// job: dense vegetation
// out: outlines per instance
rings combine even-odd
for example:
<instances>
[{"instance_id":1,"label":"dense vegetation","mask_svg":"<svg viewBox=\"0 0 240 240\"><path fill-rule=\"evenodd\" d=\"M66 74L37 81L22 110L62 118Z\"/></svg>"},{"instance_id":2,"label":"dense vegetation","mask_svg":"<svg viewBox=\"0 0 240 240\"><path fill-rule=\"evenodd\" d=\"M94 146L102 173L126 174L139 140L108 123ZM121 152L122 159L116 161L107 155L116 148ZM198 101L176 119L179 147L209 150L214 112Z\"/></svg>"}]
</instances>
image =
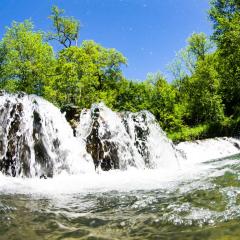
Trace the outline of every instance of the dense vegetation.
<instances>
[{"instance_id":1,"label":"dense vegetation","mask_svg":"<svg viewBox=\"0 0 240 240\"><path fill-rule=\"evenodd\" d=\"M120 111L124 110L135 111L146 109L154 114L162 127L175 140L184 140L225 135L233 135L237 132L240 119L240 0L212 0L209 17L213 24L213 35L209 38L203 33L194 33L187 40L187 46L179 51L169 68L175 78L170 84L161 73L149 74L144 82L129 81L122 75L121 66L126 64L127 60L121 53L114 49L107 49L93 41L78 42L80 25L76 18L64 16L64 11L54 6L50 17L53 31L49 33L35 31L32 21L27 20L22 23L13 22L0 42L0 88L11 92L22 91L42 96L61 108L69 104L77 105L81 108L88 107L94 102L103 101L111 108ZM59 51L55 53L51 44L53 40L59 44Z\"/></svg>"}]
</instances>

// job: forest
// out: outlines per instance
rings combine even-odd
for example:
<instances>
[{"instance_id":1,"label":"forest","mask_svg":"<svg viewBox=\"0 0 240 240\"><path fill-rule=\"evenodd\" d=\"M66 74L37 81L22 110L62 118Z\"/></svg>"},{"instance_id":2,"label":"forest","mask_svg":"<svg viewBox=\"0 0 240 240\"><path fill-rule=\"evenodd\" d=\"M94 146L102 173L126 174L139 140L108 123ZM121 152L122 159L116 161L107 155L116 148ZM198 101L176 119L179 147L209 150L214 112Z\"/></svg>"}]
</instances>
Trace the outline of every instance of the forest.
<instances>
[{"instance_id":1,"label":"forest","mask_svg":"<svg viewBox=\"0 0 240 240\"><path fill-rule=\"evenodd\" d=\"M240 128L240 0L211 0L208 15L213 27L213 35L208 37L205 33L194 33L187 39L185 48L179 50L175 58L168 66L169 70L172 74L173 80L169 80L160 72L148 74L144 81L133 81L123 76L122 66L127 64L127 58L120 52L115 49L104 47L92 40L79 42L79 35L81 28L79 21L73 17L66 16L63 9L53 6L49 18L52 28L52 32L36 31L33 22L29 20L22 22L13 22L11 26L7 28L3 37L0 42L0 88L9 92L24 92L41 96L60 108L73 105L81 108L89 108L92 103L103 101L110 108L117 111L129 111L136 112L142 110L148 110L155 116L160 125L167 133L170 138L174 141L192 140L220 136L234 136L239 134ZM54 45L58 45L58 51L54 50Z\"/></svg>"}]
</instances>

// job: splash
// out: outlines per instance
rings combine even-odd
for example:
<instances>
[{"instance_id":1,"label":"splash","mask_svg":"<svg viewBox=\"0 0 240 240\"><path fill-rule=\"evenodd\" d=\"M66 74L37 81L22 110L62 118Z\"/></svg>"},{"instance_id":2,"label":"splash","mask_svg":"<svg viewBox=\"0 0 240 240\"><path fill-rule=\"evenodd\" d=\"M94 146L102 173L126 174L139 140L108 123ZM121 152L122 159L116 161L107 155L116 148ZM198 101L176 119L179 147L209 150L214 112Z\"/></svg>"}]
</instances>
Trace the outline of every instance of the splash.
<instances>
[{"instance_id":1,"label":"splash","mask_svg":"<svg viewBox=\"0 0 240 240\"><path fill-rule=\"evenodd\" d=\"M58 108L39 97L33 95L17 94L19 95L4 94L0 98L0 169L4 174L14 176L39 177L41 176L50 177L64 171L71 173L75 172L90 171L92 163L91 158L86 152L84 147L73 137L71 128L65 119L64 115L61 114Z\"/></svg>"},{"instance_id":2,"label":"splash","mask_svg":"<svg viewBox=\"0 0 240 240\"><path fill-rule=\"evenodd\" d=\"M132 167L139 169L174 168L178 168L180 156L173 144L159 126L152 114L147 111L143 111L136 113L125 112L119 113L113 112L102 103L98 104L94 104L91 109L86 109L82 111L80 118L80 123L76 130L76 136L86 142L86 149L92 156L96 167L99 167L104 170L117 169L125 170Z\"/></svg>"},{"instance_id":3,"label":"splash","mask_svg":"<svg viewBox=\"0 0 240 240\"><path fill-rule=\"evenodd\" d=\"M73 131L65 117L58 108L42 98L32 95L3 93L0 97L0 170L5 175L24 177L51 177L64 174L73 175L94 174L110 170L130 171L132 169L144 171L147 175L150 170L162 170L161 176L165 172L176 173L183 168L187 169L196 163L240 153L240 141L235 139L227 138L206 140L189 143L182 143L176 146L169 140L151 113L144 111L136 113L127 112L117 113L108 108L102 103L92 105L91 109L83 109L79 119L79 123L75 130L75 137Z\"/></svg>"}]
</instances>

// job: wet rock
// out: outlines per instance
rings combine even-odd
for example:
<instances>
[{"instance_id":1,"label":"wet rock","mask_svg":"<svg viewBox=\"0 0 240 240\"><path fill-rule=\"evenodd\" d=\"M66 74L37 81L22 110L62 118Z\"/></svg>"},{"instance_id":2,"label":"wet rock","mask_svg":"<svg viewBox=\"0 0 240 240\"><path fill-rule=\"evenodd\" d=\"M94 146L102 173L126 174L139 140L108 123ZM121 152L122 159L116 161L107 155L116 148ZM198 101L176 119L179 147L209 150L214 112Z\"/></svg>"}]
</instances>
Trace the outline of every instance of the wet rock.
<instances>
[{"instance_id":1,"label":"wet rock","mask_svg":"<svg viewBox=\"0 0 240 240\"><path fill-rule=\"evenodd\" d=\"M0 171L4 174L15 177L16 176L30 177L39 176L53 177L54 172L68 171L69 165L65 162L72 149L69 149L67 143L65 148L62 143L73 139L70 127L64 117L56 107L44 100L34 95L27 95L23 93L13 94L4 93L0 98Z\"/></svg>"},{"instance_id":2,"label":"wet rock","mask_svg":"<svg viewBox=\"0 0 240 240\"><path fill-rule=\"evenodd\" d=\"M25 92L20 91L17 93L17 97L20 98L24 97L26 94Z\"/></svg>"},{"instance_id":3,"label":"wet rock","mask_svg":"<svg viewBox=\"0 0 240 240\"><path fill-rule=\"evenodd\" d=\"M113 169L119 169L119 159L117 149L117 147L115 143L111 141L111 133L107 131L102 135L104 136L100 136L99 131L100 124L99 122L100 112L99 108L95 108L92 112L92 117L93 121L91 131L86 140L86 149L88 153L92 156L96 170L100 166L103 171L107 171Z\"/></svg>"},{"instance_id":4,"label":"wet rock","mask_svg":"<svg viewBox=\"0 0 240 240\"><path fill-rule=\"evenodd\" d=\"M0 96L3 96L6 92L4 90L0 90Z\"/></svg>"},{"instance_id":5,"label":"wet rock","mask_svg":"<svg viewBox=\"0 0 240 240\"><path fill-rule=\"evenodd\" d=\"M159 126L152 114L146 111L142 111L137 113L124 112L120 113L113 112L102 103L98 104L93 104L90 110L84 109L81 114L79 126L77 128L77 136L83 139L86 143L86 149L93 159L95 167L107 171L113 169L119 169L124 170L129 167L146 168L156 168L160 163L162 157L162 163L167 164L167 161L173 162L173 165L177 165L177 152L172 142L167 139L166 135Z\"/></svg>"},{"instance_id":6,"label":"wet rock","mask_svg":"<svg viewBox=\"0 0 240 240\"><path fill-rule=\"evenodd\" d=\"M47 176L43 174L40 176L40 179L47 179Z\"/></svg>"},{"instance_id":7,"label":"wet rock","mask_svg":"<svg viewBox=\"0 0 240 240\"><path fill-rule=\"evenodd\" d=\"M70 104L63 106L60 112L65 113L66 120L68 121L71 126L72 127L74 136L76 136L76 129L78 125L81 111L80 107Z\"/></svg>"},{"instance_id":8,"label":"wet rock","mask_svg":"<svg viewBox=\"0 0 240 240\"><path fill-rule=\"evenodd\" d=\"M8 102L5 106L6 106L8 113L9 111L10 118L8 119L3 119L4 121L8 126L7 143L6 150L5 150L2 145L1 150L1 154L2 156L4 149L6 152L2 159L1 158L0 166L0 170L7 175L16 176L17 173L22 171L22 167L26 167L26 160L25 156L30 153L25 149L24 144L24 139L22 139L18 136L17 132L19 131L21 123L22 108L23 108L21 103L14 103L10 109L10 106ZM20 153L21 157L21 162L20 166L17 166L17 159ZM27 151L26 152L24 156L23 151ZM3 142L3 140L0 141Z\"/></svg>"}]
</instances>

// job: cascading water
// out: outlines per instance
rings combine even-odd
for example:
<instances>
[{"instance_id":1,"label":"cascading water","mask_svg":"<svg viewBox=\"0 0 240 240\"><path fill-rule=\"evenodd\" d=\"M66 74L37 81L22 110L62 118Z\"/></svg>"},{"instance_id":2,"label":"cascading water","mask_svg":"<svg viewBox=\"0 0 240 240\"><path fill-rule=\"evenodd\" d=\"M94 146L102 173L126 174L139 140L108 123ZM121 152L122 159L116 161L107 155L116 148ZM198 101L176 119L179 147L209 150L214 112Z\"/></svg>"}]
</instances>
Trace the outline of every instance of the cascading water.
<instances>
[{"instance_id":1,"label":"cascading water","mask_svg":"<svg viewBox=\"0 0 240 240\"><path fill-rule=\"evenodd\" d=\"M200 161L222 157L238 153L240 148L240 142L235 139L223 139L207 140L199 142L187 143L182 143L175 147L159 126L152 114L146 111L135 113L126 112L118 113L114 112L105 106L103 103L95 104L89 109L82 110L77 128L75 130L76 137L73 136L73 131L63 115L56 107L39 97L31 95L21 94L15 95L3 93L0 100L0 169L2 173L13 176L40 177L38 176L50 177L65 172L74 174L94 172L94 164L97 169L107 170L116 169L125 170L133 168L140 169L170 169L174 171L179 169L181 165L185 166L186 160L182 157L185 155L190 162L199 158Z\"/></svg>"},{"instance_id":2,"label":"cascading water","mask_svg":"<svg viewBox=\"0 0 240 240\"><path fill-rule=\"evenodd\" d=\"M90 171L91 167L86 165L92 165L91 157L87 154L85 150L72 135L72 130L58 109L48 102L36 96L23 94L13 95L4 93L0 98L0 168L3 173L13 176L24 176L29 177L42 176L50 177L63 171L71 172L86 171L86 167Z\"/></svg>"},{"instance_id":3,"label":"cascading water","mask_svg":"<svg viewBox=\"0 0 240 240\"><path fill-rule=\"evenodd\" d=\"M145 163L148 168L162 168L164 167L169 168L173 168L177 169L183 157L179 150L178 152L172 142L168 139L164 131L160 127L155 118L150 112L146 111L142 111L137 113L132 113L128 112L122 114L122 122L123 122L127 132Z\"/></svg>"},{"instance_id":4,"label":"cascading water","mask_svg":"<svg viewBox=\"0 0 240 240\"><path fill-rule=\"evenodd\" d=\"M76 137L73 136L73 130L58 109L46 101L36 96L22 94L14 95L3 93L0 100L0 239L114 239L207 239L211 240L228 239L237 239L240 234L239 227L240 207L240 186L239 165L240 155L228 156L240 153L240 141L232 138L221 138L181 143L176 146L168 139L149 112L145 111L137 113L115 113L103 104L95 104L89 109L84 109L81 113L78 126L74 129ZM40 176L50 177L46 179L39 179ZM20 176L13 178L5 175Z\"/></svg>"},{"instance_id":5,"label":"cascading water","mask_svg":"<svg viewBox=\"0 0 240 240\"><path fill-rule=\"evenodd\" d=\"M231 138L224 137L220 138L208 139L203 140L199 140L191 142L184 142L180 143L175 147L182 152L184 152L184 154L186 158L193 162L201 162L215 159L222 158L236 154L240 153L240 140L235 138Z\"/></svg>"},{"instance_id":6,"label":"cascading water","mask_svg":"<svg viewBox=\"0 0 240 240\"><path fill-rule=\"evenodd\" d=\"M44 100L36 96L21 94L17 95L3 94L0 99L0 121L1 125L0 146L0 169L5 174L13 176L20 176L33 177L38 176L51 177L64 171L76 174L82 172L90 171L94 169L93 164L103 170L117 169L124 170L133 167L140 169L152 169L164 167L178 167L178 162L177 151L156 122L152 114L146 111L135 113L117 113L112 111L102 103L93 105L91 109L82 111L79 125L76 130L76 137L73 136L73 132L63 115L56 107Z\"/></svg>"},{"instance_id":7,"label":"cascading water","mask_svg":"<svg viewBox=\"0 0 240 240\"><path fill-rule=\"evenodd\" d=\"M86 149L92 156L96 167L101 166L102 170L117 169L123 170L131 167L135 167L139 169L153 169L167 167L178 168L178 160L181 157L170 140L166 136L157 123L153 115L147 111L143 111L136 113L125 112L119 113L113 112L102 103L98 104L94 104L91 109L82 111L80 118L80 123L76 130L76 136L86 142Z\"/></svg>"}]
</instances>

